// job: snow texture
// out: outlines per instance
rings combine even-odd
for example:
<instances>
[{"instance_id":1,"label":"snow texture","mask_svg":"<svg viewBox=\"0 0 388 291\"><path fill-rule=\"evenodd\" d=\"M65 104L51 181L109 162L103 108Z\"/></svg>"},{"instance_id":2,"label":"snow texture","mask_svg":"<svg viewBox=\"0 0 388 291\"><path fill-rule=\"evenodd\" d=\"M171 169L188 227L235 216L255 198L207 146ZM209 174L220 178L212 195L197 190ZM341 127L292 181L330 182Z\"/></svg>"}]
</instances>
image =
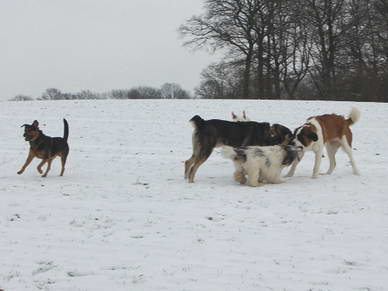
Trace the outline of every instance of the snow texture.
<instances>
[{"instance_id":1,"label":"snow texture","mask_svg":"<svg viewBox=\"0 0 388 291\"><path fill-rule=\"evenodd\" d=\"M179 291L336 290L382 291L388 288L388 235L387 122L388 104L340 102L183 100L135 100L129 101L105 100L101 101L0 102L0 288L5 291L36 290L112 290ZM232 176L234 170L232 162L221 157L219 148L197 172L195 184L188 184L183 178L183 162L190 157L192 128L188 121L196 113L205 119L231 119L231 111L238 113L245 109L251 120L275 122L294 128L304 123L306 117L326 113L348 114L354 105L361 111L361 120L352 127L354 138L354 157L362 176L353 175L347 156L340 150L337 154L337 167L332 175L322 175L317 179L311 179L314 154L308 151L293 177L285 179L285 183L254 188L237 184ZM41 178L36 169L38 161L34 161L20 177L16 173L27 158L28 145L23 138L21 125L38 119L45 134L52 136L63 136L63 118L67 118L70 128L70 152L65 175L59 178L60 160L55 160L47 178ZM322 161L321 172L327 171L328 157Z\"/></svg>"}]
</instances>

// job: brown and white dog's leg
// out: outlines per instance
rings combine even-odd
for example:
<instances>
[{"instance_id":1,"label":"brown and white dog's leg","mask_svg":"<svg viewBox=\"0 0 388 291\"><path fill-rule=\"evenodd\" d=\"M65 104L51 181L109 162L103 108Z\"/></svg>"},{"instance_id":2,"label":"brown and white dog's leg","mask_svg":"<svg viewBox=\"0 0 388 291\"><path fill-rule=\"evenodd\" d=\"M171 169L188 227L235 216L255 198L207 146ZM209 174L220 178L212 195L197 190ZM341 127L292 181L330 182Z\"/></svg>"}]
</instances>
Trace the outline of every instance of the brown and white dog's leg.
<instances>
[{"instance_id":1,"label":"brown and white dog's leg","mask_svg":"<svg viewBox=\"0 0 388 291\"><path fill-rule=\"evenodd\" d=\"M330 164L328 171L325 173L329 175L332 173L336 166L336 161L335 157L336 153L341 145L342 144L334 142L332 143L328 143L326 146L326 148Z\"/></svg>"},{"instance_id":2,"label":"brown and white dog's leg","mask_svg":"<svg viewBox=\"0 0 388 291\"><path fill-rule=\"evenodd\" d=\"M294 161L291 166L290 170L288 172L285 176L286 177L293 177L295 173L296 168L299 162L300 161Z\"/></svg>"},{"instance_id":3,"label":"brown and white dog's leg","mask_svg":"<svg viewBox=\"0 0 388 291\"><path fill-rule=\"evenodd\" d=\"M304 153L303 151L300 155L299 161L298 159L295 159L291 166L291 167L289 171L284 177L290 177L294 176L296 168L299 163L302 159L304 155Z\"/></svg>"},{"instance_id":4,"label":"brown and white dog's leg","mask_svg":"<svg viewBox=\"0 0 388 291\"><path fill-rule=\"evenodd\" d=\"M360 173L357 167L356 166L354 159L353 160L352 150L350 146L347 141L345 136L344 135L341 139L341 144L344 151L345 151L349 158L352 166L354 176L355 175L360 175Z\"/></svg>"},{"instance_id":5,"label":"brown and white dog's leg","mask_svg":"<svg viewBox=\"0 0 388 291\"><path fill-rule=\"evenodd\" d=\"M27 158L24 164L21 169L16 173L19 174L19 175L23 173L28 166L34 158L34 155L32 151L30 150Z\"/></svg>"},{"instance_id":6,"label":"brown and white dog's leg","mask_svg":"<svg viewBox=\"0 0 388 291\"><path fill-rule=\"evenodd\" d=\"M313 172L312 178L318 178L319 174L320 167L322 156L322 147L317 151L315 153L315 158Z\"/></svg>"}]
</instances>

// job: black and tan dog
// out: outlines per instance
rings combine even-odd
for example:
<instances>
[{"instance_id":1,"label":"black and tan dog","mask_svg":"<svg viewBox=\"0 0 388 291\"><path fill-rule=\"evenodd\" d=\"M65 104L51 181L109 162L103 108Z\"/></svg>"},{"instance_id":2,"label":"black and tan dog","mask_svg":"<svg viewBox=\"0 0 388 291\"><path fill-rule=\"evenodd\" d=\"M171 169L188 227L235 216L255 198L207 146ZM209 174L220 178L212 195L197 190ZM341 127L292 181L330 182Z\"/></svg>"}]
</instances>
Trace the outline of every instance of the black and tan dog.
<instances>
[{"instance_id":1,"label":"black and tan dog","mask_svg":"<svg viewBox=\"0 0 388 291\"><path fill-rule=\"evenodd\" d=\"M195 174L198 169L208 158L211 154L214 148L225 145L235 147L240 147L257 145L264 146L282 144L287 139L291 139L293 134L287 127L279 124L275 124L271 125L267 122L254 122L252 121L234 122L216 119L206 120L197 115L190 120L194 127L194 131L192 139L193 147L193 153L190 159L185 162L185 178L188 178L188 183L193 183Z\"/></svg>"},{"instance_id":2,"label":"black and tan dog","mask_svg":"<svg viewBox=\"0 0 388 291\"><path fill-rule=\"evenodd\" d=\"M69 147L67 141L69 133L69 129L67 121L63 118L64 126L64 133L63 138L59 137L50 137L43 134L43 133L39 128L39 124L36 119L31 125L25 124L21 126L25 128L23 136L30 144L30 148L29 153L27 159L25 163L17 174L22 174L27 167L35 157L43 160L38 166L37 169L40 174L44 173L41 168L47 162L47 168L45 172L41 177L46 177L51 167L52 160L58 156L61 158L61 162L62 166L60 176L63 176L65 169L66 160L69 152Z\"/></svg>"}]
</instances>

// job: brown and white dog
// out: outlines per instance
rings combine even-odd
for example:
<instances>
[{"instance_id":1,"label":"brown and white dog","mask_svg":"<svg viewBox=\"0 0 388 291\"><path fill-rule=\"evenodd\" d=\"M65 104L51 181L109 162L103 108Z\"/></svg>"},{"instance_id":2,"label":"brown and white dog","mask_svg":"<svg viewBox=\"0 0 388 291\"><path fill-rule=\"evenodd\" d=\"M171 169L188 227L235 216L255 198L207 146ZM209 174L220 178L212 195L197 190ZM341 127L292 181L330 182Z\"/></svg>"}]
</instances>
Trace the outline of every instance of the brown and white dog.
<instances>
[{"instance_id":1,"label":"brown and white dog","mask_svg":"<svg viewBox=\"0 0 388 291\"><path fill-rule=\"evenodd\" d=\"M332 114L327 114L308 118L304 125L294 130L294 139L292 144L298 147L303 147L303 155L307 151L313 151L315 154L315 160L312 178L318 178L323 149L326 147L327 154L329 158L330 164L329 168L326 174L331 174L336 166L336 162L335 157L337 150L341 147L349 157L353 170L353 174L360 175L352 155L352 132L350 127L358 121L360 117L360 111L354 107L346 120L343 116ZM299 162L299 160L295 160L292 165L291 168L286 177L292 177Z\"/></svg>"}]
</instances>

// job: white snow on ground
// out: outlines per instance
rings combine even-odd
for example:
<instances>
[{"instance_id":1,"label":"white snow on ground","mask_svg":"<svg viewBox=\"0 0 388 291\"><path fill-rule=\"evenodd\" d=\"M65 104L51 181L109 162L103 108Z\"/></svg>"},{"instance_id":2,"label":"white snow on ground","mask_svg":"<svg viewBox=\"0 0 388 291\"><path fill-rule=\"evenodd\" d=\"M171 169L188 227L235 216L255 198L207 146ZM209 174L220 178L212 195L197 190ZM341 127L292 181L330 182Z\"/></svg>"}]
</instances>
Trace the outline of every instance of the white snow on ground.
<instances>
[{"instance_id":1,"label":"white snow on ground","mask_svg":"<svg viewBox=\"0 0 388 291\"><path fill-rule=\"evenodd\" d=\"M340 102L265 101L133 100L129 101L104 101L0 102L0 288L5 291L34 290L144 290L192 291L323 290L388 290L388 208L387 143L388 104ZM230 119L230 112L246 110L251 120L277 122L294 128L302 124L307 117L324 113L348 114L352 106L359 108L362 114L360 121L353 126L355 159L362 176L354 176L345 152L337 153L337 168L332 175L311 179L314 155L308 152L298 168L295 176L282 184L253 188L236 184L232 179L233 167L231 161L222 158L218 149L197 173L195 184L188 184L183 178L183 162L190 157L192 128L188 121L196 113L205 118ZM63 116L68 120L70 127L69 142L71 149L64 178L59 176L60 162L56 160L47 178L41 178L36 170L37 160L20 176L16 174L26 158L28 150L20 125L38 119L44 132L51 136L63 136ZM323 158L321 173L327 170L329 159Z\"/></svg>"}]
</instances>

